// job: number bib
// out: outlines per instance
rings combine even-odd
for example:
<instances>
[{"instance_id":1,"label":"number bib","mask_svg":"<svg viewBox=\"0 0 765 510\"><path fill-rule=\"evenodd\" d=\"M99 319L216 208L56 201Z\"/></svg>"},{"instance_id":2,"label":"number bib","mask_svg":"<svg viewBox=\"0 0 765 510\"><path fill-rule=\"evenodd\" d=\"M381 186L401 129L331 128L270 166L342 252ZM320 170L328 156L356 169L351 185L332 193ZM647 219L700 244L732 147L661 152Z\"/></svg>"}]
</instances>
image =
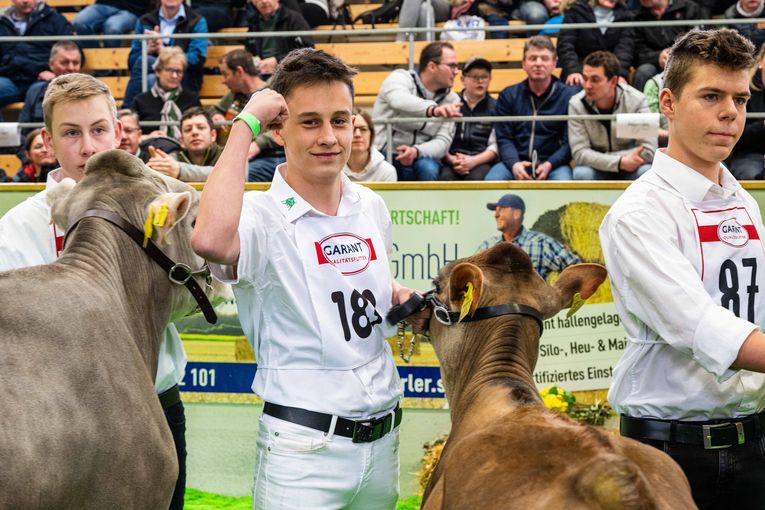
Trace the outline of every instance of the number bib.
<instances>
[{"instance_id":1,"label":"number bib","mask_svg":"<svg viewBox=\"0 0 765 510\"><path fill-rule=\"evenodd\" d=\"M759 325L765 325L758 282L758 271L765 271L765 253L757 230L751 216L743 203L732 206L729 200L723 208L717 209L706 204L704 209L689 207L697 228L701 259L700 272L705 289L715 301L731 311L738 317ZM759 276L762 280L763 272Z\"/></svg>"},{"instance_id":2,"label":"number bib","mask_svg":"<svg viewBox=\"0 0 765 510\"><path fill-rule=\"evenodd\" d=\"M385 246L376 224L362 213L349 216L335 217L304 217L296 222L295 237L299 248L314 312L321 334L322 344L321 367L331 369L348 369L362 365L380 355L389 332L384 319L391 306L392 280Z\"/></svg>"}]
</instances>

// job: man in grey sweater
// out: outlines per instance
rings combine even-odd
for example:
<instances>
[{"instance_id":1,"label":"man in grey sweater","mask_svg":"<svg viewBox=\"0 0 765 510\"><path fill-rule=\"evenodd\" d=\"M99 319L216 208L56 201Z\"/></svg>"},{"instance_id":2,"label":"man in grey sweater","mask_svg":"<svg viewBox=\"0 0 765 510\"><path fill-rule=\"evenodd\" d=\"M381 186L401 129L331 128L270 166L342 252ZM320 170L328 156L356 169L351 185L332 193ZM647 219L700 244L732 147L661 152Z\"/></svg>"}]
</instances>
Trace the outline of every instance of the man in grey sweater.
<instances>
[{"instance_id":1,"label":"man in grey sweater","mask_svg":"<svg viewBox=\"0 0 765 510\"><path fill-rule=\"evenodd\" d=\"M616 123L609 121L569 119L568 124L568 138L575 164L573 175L575 180L633 180L649 170L657 145L657 137L633 138L618 138L616 134ZM584 89L570 99L568 115L632 113L651 113L644 94L628 85L619 84L620 61L612 52L597 51L588 55L583 62Z\"/></svg>"},{"instance_id":2,"label":"man in grey sweater","mask_svg":"<svg viewBox=\"0 0 765 510\"><path fill-rule=\"evenodd\" d=\"M459 98L451 89L459 69L453 46L447 42L434 42L425 46L421 52L418 71L394 70L383 82L373 108L373 117L376 121L407 117L461 117ZM389 142L396 154L393 163L396 168L399 180L416 180L420 181L437 180L441 166L440 162L451 145L455 129L454 122L423 121L414 123L391 122L392 140L388 139L385 123L377 122L375 130L376 147L385 154Z\"/></svg>"}]
</instances>

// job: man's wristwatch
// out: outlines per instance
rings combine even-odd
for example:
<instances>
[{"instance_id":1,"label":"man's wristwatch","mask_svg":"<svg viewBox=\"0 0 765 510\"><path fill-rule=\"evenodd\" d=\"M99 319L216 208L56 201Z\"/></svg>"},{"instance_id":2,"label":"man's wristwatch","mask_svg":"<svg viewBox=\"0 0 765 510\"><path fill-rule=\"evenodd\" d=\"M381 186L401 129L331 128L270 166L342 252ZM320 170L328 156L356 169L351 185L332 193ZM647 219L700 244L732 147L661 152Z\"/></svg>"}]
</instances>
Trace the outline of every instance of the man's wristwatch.
<instances>
[{"instance_id":1,"label":"man's wristwatch","mask_svg":"<svg viewBox=\"0 0 765 510\"><path fill-rule=\"evenodd\" d=\"M261 130L261 125L259 119L251 113L244 111L238 114L234 119L234 121L240 120L247 124L252 132L252 136L253 140L260 134Z\"/></svg>"}]
</instances>

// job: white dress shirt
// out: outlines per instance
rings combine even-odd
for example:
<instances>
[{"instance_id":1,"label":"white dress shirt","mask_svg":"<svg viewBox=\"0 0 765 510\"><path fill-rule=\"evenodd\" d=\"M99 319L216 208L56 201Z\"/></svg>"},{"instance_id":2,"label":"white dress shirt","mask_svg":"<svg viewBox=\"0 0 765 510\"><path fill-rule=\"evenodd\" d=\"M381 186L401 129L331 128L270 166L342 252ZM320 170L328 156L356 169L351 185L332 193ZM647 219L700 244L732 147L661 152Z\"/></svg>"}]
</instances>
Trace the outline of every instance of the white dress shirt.
<instances>
[{"instance_id":1,"label":"white dress shirt","mask_svg":"<svg viewBox=\"0 0 765 510\"><path fill-rule=\"evenodd\" d=\"M402 394L401 384L386 337L395 332L382 320L374 324L376 315L383 320L390 305L392 280L387 255L392 247L390 218L384 202L377 194L342 177L342 194L337 216L328 216L314 209L293 190L283 178L284 165L280 165L275 173L271 188L264 193L250 192L245 194L239 229L241 248L235 276L232 266L212 266L214 276L228 283L232 283L243 330L256 352L258 366L252 390L268 402L356 419L370 417L395 406ZM324 262L317 266L321 241L334 236L323 229L328 223L330 231L372 241L375 254L366 266L347 267L354 270L341 274L341 266ZM357 317L356 326L374 325L366 337L354 337L350 328L345 339L337 321L339 305L328 300L341 288L347 296L349 288L371 289L376 297L376 305L366 307L362 317ZM355 259L355 254L349 254L348 259Z\"/></svg>"},{"instance_id":2,"label":"white dress shirt","mask_svg":"<svg viewBox=\"0 0 765 510\"><path fill-rule=\"evenodd\" d=\"M731 368L746 337L764 324L765 260L762 238L765 232L757 203L723 167L720 186L658 150L651 171L632 184L610 209L600 228L600 238L611 282L615 305L625 326L628 343L625 353L615 367L608 399L617 411L630 416L682 420L704 420L751 415L765 408L765 375ZM714 238L720 231L718 225L703 225L705 216L726 218L722 225L735 216L751 232L745 245L737 246L714 239L705 239L703 233L709 231ZM738 293L729 300L709 291L719 285L721 292L735 284ZM738 306L740 317L747 317L750 309L752 322L738 317L721 303L733 308L732 299ZM744 254L744 268L729 267ZM727 269L737 273L733 282Z\"/></svg>"}]
</instances>

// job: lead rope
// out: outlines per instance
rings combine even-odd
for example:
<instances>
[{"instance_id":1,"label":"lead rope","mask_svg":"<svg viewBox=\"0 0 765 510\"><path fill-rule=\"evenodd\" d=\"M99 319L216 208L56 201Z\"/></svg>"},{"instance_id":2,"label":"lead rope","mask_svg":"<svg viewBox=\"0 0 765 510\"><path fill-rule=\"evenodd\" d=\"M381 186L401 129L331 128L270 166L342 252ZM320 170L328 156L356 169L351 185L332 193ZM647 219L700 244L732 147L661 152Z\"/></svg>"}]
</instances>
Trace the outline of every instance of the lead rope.
<instances>
[{"instance_id":1,"label":"lead rope","mask_svg":"<svg viewBox=\"0 0 765 510\"><path fill-rule=\"evenodd\" d=\"M408 324L404 321L400 321L398 325L397 338L397 345L400 357L406 363L410 363L412 357L414 352L416 340L417 335L413 333L412 338L410 343L406 355L404 351L405 331Z\"/></svg>"}]
</instances>

